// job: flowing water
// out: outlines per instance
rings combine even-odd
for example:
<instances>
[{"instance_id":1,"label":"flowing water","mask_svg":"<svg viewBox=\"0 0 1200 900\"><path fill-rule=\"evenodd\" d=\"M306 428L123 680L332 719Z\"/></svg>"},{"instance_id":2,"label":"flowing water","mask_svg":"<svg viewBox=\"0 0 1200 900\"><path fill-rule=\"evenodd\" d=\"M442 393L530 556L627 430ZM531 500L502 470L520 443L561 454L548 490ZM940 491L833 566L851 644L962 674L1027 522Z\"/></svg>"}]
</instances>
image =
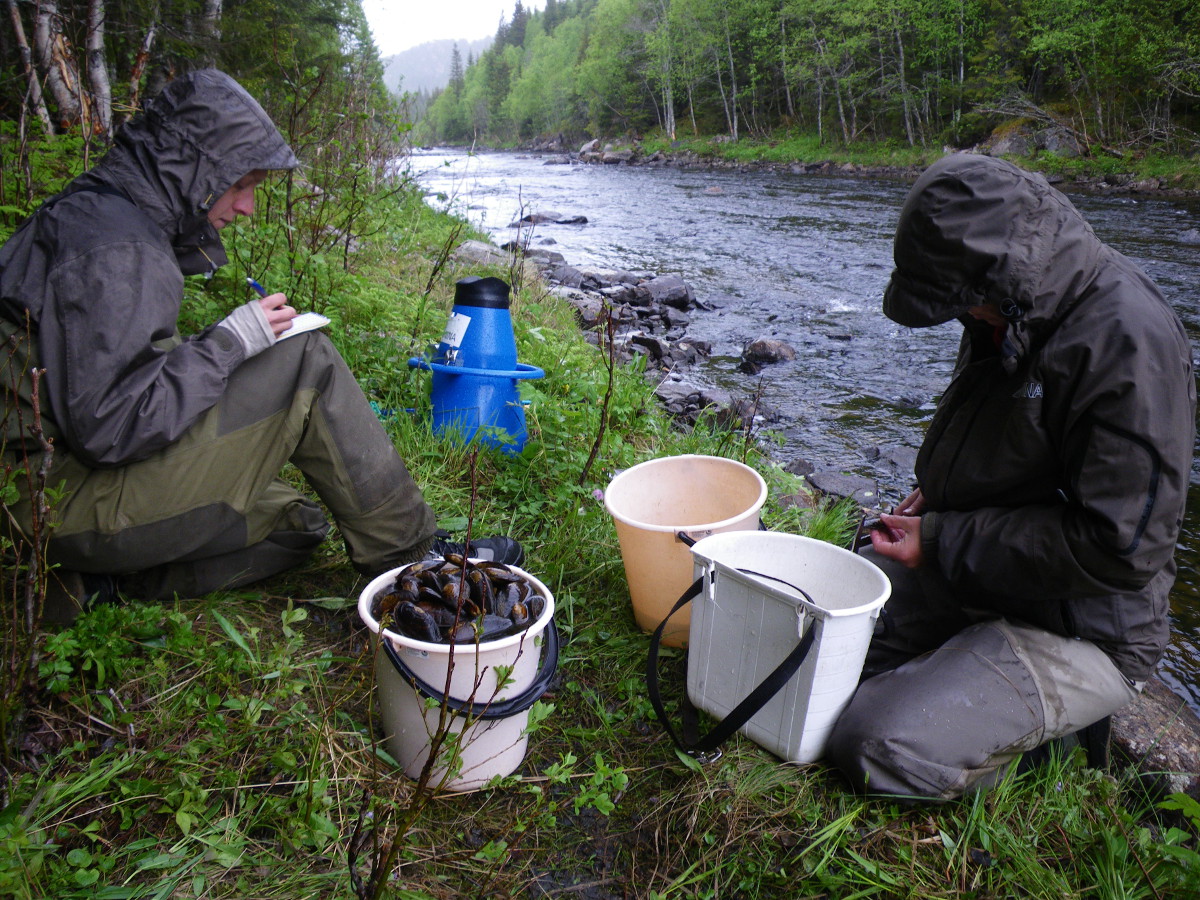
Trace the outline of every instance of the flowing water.
<instances>
[{"instance_id":1,"label":"flowing water","mask_svg":"<svg viewBox=\"0 0 1200 900\"><path fill-rule=\"evenodd\" d=\"M917 448L939 394L948 382L962 327L955 323L915 331L897 326L881 314L880 300L891 270L891 242L899 210L910 185L898 180L756 171L741 172L617 166L547 164L553 157L504 153L475 155L426 151L413 156L410 167L434 204L462 214L501 244L518 236L511 223L531 212L587 217L583 225L538 225L529 243L561 252L571 265L681 274L710 310L694 312L688 336L712 342L713 354L700 375L743 396L757 392L781 415L781 446L772 454L784 461L800 457L817 466L877 477L872 461L880 448ZM1129 196L1070 195L1102 240L1139 262L1160 287L1196 342L1200 335L1200 202ZM1180 571L1172 598L1173 640L1159 675L1200 712L1200 461L1196 462L1179 554ZM742 374L737 367L744 344L758 337L775 337L797 348L797 360L768 366L758 377ZM907 485L881 482L884 504L895 503Z\"/></svg>"}]
</instances>

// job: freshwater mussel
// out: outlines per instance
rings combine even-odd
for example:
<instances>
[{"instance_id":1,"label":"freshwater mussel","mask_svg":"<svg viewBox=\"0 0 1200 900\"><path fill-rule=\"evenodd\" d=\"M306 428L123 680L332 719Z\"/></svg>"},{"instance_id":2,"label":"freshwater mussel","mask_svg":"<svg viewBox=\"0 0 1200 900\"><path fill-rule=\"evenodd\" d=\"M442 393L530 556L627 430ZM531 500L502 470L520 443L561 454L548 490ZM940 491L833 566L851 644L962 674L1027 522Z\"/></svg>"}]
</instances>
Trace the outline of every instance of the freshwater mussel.
<instances>
[{"instance_id":1,"label":"freshwater mussel","mask_svg":"<svg viewBox=\"0 0 1200 900\"><path fill-rule=\"evenodd\" d=\"M445 558L421 561L402 570L391 585L378 593L373 602L373 613L383 626L417 640L435 643L469 643L494 640L523 631L541 616L545 609L545 599L523 575L500 563L466 559L456 554L449 554Z\"/></svg>"}]
</instances>

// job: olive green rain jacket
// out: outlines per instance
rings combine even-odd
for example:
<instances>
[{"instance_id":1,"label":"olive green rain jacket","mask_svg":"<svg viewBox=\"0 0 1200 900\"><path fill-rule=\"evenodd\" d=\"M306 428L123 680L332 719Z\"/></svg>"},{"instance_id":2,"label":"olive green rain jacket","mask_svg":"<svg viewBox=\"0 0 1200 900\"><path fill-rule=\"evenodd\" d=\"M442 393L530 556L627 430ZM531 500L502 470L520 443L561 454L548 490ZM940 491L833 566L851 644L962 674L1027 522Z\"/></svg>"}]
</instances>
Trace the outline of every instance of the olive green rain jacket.
<instances>
[{"instance_id":1,"label":"olive green rain jacket","mask_svg":"<svg viewBox=\"0 0 1200 900\"><path fill-rule=\"evenodd\" d=\"M1088 639L1106 651L1130 680L1145 680L1160 658L1168 641L1168 593L1175 577L1174 550L1180 530L1193 453L1196 403L1191 351L1183 327L1152 282L1134 263L1099 240L1072 204L1041 177L989 157L959 154L935 162L919 179L901 213L894 249L896 267L884 299L885 314L902 325L922 328L960 317L966 327L953 379L942 397L918 456L915 475L928 504L921 536L927 566L937 566L964 607L1019 619L1060 634ZM997 302L1010 324L999 332L965 315L970 306Z\"/></svg>"},{"instance_id":2,"label":"olive green rain jacket","mask_svg":"<svg viewBox=\"0 0 1200 900\"><path fill-rule=\"evenodd\" d=\"M213 271L228 260L216 231L207 219L207 211L230 186L254 169L293 169L299 162L259 104L238 84L222 72L204 69L172 81L144 112L121 129L113 147L99 163L38 210L0 249L0 338L10 339L9 352L0 354L0 383L23 398L26 413L20 422L10 409L3 432L9 452L28 440L29 369L35 365L46 369L39 391L46 436L65 441L68 451L91 467L123 466L174 442L221 397L229 374L244 360L243 346L230 329L217 325L181 342L176 332L185 276ZM21 339L27 315L34 329L33 347Z\"/></svg>"}]
</instances>

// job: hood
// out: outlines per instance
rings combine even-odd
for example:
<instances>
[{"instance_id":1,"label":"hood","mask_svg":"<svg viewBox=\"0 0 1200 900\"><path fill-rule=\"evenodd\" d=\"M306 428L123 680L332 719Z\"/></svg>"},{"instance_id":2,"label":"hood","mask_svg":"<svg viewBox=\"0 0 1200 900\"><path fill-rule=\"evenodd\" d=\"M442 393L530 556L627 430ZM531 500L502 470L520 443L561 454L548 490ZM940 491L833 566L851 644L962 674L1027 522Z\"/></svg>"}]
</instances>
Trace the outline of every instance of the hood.
<instances>
[{"instance_id":1,"label":"hood","mask_svg":"<svg viewBox=\"0 0 1200 900\"><path fill-rule=\"evenodd\" d=\"M171 82L142 112L119 131L113 147L95 167L78 181L101 182L119 187L169 235L184 274L210 271L228 261L217 233L207 219L207 212L218 198L239 179L255 169L278 170L298 167L296 156L256 100L230 76L211 68L188 73Z\"/></svg>"},{"instance_id":2,"label":"hood","mask_svg":"<svg viewBox=\"0 0 1200 900\"><path fill-rule=\"evenodd\" d=\"M1021 338L1054 320L1059 310L1066 308L1094 276L1103 246L1074 206L1040 175L1029 173L1006 161L973 154L956 154L942 158L927 169L912 188L901 211L894 244L895 268L884 296L883 307L886 316L906 327L927 327L966 316L968 308L995 301L1012 325L1013 338Z\"/></svg>"}]
</instances>

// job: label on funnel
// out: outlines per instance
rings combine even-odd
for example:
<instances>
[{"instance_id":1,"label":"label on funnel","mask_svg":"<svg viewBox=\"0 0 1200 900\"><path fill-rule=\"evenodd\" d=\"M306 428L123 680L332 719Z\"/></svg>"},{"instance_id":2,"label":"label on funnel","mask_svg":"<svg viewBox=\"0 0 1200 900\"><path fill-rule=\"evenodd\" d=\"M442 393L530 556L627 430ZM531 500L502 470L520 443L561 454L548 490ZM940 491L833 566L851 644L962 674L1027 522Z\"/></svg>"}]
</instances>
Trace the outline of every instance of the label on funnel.
<instances>
[{"instance_id":1,"label":"label on funnel","mask_svg":"<svg viewBox=\"0 0 1200 900\"><path fill-rule=\"evenodd\" d=\"M471 321L471 317L453 311L448 320L446 328L440 342L454 349L459 348Z\"/></svg>"}]
</instances>

